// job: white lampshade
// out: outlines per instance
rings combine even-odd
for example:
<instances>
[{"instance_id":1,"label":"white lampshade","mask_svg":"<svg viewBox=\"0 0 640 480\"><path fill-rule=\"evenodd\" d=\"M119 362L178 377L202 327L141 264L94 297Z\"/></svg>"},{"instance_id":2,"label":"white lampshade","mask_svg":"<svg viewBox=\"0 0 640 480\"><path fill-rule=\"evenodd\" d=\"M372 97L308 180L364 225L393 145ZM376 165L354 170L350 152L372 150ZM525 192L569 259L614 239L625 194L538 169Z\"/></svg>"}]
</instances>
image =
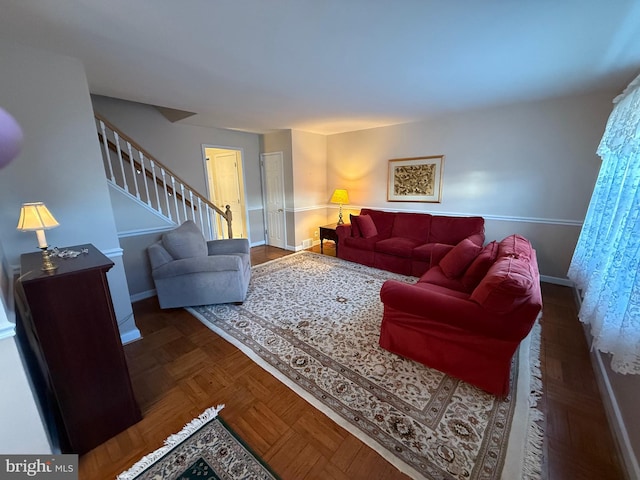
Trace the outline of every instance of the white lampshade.
<instances>
[{"instance_id":1,"label":"white lampshade","mask_svg":"<svg viewBox=\"0 0 640 480\"><path fill-rule=\"evenodd\" d=\"M349 203L349 199L347 190L343 189L335 189L332 196L330 200L330 203L341 204L347 204Z\"/></svg>"},{"instance_id":2,"label":"white lampshade","mask_svg":"<svg viewBox=\"0 0 640 480\"><path fill-rule=\"evenodd\" d=\"M18 230L23 231L34 231L54 228L59 226L59 224L45 205L41 202L36 202L34 203L24 203L21 209L19 221L17 227Z\"/></svg>"},{"instance_id":3,"label":"white lampshade","mask_svg":"<svg viewBox=\"0 0 640 480\"><path fill-rule=\"evenodd\" d=\"M22 205L17 229L21 231L35 231L37 236L39 248L47 250L47 242L44 230L57 227L59 224L48 209L42 202L36 202L34 203L26 203ZM49 263L44 269L49 271L57 268Z\"/></svg>"}]
</instances>

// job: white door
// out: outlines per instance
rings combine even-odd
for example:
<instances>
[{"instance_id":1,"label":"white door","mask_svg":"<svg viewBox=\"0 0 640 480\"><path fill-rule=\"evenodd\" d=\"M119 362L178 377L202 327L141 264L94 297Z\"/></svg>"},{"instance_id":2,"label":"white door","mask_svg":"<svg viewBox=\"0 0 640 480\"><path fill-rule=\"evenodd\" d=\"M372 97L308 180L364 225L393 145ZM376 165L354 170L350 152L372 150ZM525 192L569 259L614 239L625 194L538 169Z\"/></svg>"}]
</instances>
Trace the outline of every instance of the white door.
<instances>
[{"instance_id":1,"label":"white door","mask_svg":"<svg viewBox=\"0 0 640 480\"><path fill-rule=\"evenodd\" d=\"M241 156L239 151L214 148L205 148L205 154L207 161L207 173L209 188L209 196L212 202L223 210L229 204L232 214L232 229L234 238L247 238L244 208L244 198L242 186ZM228 238L227 223L218 216L218 232L223 233L223 238Z\"/></svg>"},{"instance_id":2,"label":"white door","mask_svg":"<svg viewBox=\"0 0 640 480\"><path fill-rule=\"evenodd\" d=\"M283 157L282 152L269 153L261 154L261 161L263 172L263 185L266 223L267 229L267 243L268 245L284 249L286 244L285 233L284 187Z\"/></svg>"}]
</instances>

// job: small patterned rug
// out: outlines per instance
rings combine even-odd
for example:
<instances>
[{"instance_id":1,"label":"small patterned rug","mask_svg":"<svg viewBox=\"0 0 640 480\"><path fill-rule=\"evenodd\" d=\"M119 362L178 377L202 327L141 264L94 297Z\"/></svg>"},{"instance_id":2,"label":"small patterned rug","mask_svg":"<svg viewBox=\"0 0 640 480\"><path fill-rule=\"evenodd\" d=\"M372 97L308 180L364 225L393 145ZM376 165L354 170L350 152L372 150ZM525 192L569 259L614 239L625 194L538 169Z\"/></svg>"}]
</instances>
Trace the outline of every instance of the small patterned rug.
<instances>
[{"instance_id":1,"label":"small patterned rug","mask_svg":"<svg viewBox=\"0 0 640 480\"><path fill-rule=\"evenodd\" d=\"M153 479L176 480L204 479L211 480L234 479L277 480L278 478L267 466L253 454L243 442L217 415L223 405L209 409L185 426L182 431L169 437L165 442L165 446L146 456L125 472L118 476L116 480L149 480Z\"/></svg>"},{"instance_id":2,"label":"small patterned rug","mask_svg":"<svg viewBox=\"0 0 640 480\"><path fill-rule=\"evenodd\" d=\"M383 307L378 295L383 282L390 278L413 283L416 279L309 252L300 252L253 268L247 299L243 305L212 305L187 309L208 327L235 345L260 365L306 400L374 449L403 472L416 479L494 479L539 478L541 469L542 431L538 422L543 415L535 406L541 390L539 363L539 328L538 324L514 357L511 394L506 399L499 399L475 387L413 361L402 358L381 348L378 343Z\"/></svg>"}]
</instances>

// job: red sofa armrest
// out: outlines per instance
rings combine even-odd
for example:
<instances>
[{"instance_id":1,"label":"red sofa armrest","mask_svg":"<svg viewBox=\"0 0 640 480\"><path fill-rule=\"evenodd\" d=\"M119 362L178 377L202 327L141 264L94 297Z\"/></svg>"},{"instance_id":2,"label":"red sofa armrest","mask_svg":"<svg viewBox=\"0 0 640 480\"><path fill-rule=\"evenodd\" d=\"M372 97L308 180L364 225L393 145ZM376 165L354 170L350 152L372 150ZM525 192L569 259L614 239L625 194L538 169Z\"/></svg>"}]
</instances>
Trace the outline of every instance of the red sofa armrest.
<instances>
[{"instance_id":1,"label":"red sofa armrest","mask_svg":"<svg viewBox=\"0 0 640 480\"><path fill-rule=\"evenodd\" d=\"M512 318L513 314L506 316L492 314L473 301L444 293L436 290L392 280L386 280L380 291L380 297L385 306L412 315L434 322L445 324L484 336L509 340L522 339L530 329L530 325L522 325Z\"/></svg>"},{"instance_id":2,"label":"red sofa armrest","mask_svg":"<svg viewBox=\"0 0 640 480\"><path fill-rule=\"evenodd\" d=\"M342 224L336 226L336 234L338 237L339 243L343 243L345 237L346 238L352 236L351 225L352 224Z\"/></svg>"}]
</instances>

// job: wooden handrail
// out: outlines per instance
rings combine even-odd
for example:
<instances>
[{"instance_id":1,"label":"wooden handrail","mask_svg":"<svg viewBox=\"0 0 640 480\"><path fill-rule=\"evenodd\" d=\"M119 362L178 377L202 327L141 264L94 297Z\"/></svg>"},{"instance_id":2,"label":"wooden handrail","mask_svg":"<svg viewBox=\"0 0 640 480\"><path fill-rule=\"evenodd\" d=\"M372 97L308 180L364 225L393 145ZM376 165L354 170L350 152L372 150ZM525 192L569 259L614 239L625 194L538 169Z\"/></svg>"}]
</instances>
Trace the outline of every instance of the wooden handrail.
<instances>
[{"instance_id":1,"label":"wooden handrail","mask_svg":"<svg viewBox=\"0 0 640 480\"><path fill-rule=\"evenodd\" d=\"M121 138L130 143L132 147L139 151L146 157L162 168L177 181L186 186L189 185L170 169L160 162L147 151L103 117L99 113L94 113L95 118L101 121L113 131L118 133ZM201 199L201 201L213 209L227 220L226 213L214 204L208 199L190 187L191 190L196 197ZM124 157L125 153L126 152L122 152Z\"/></svg>"},{"instance_id":2,"label":"wooden handrail","mask_svg":"<svg viewBox=\"0 0 640 480\"><path fill-rule=\"evenodd\" d=\"M119 153L117 147L115 143L108 139L107 140L107 144L110 150L115 153ZM169 185L165 185L167 190L171 195L176 195L178 199L182 200L182 195L178 192L174 192L173 188ZM132 161L129 155L125 152L121 151L120 154L122 156L123 160L129 163ZM142 166L134 157L133 161L134 167L138 170L142 171ZM153 176L151 172L145 168L145 176L153 182ZM188 206L193 208L193 209L197 210L197 206L191 205L190 201L185 198L184 201ZM155 179L156 184L162 187L164 183L158 178ZM100 133L98 133L99 142L103 142L103 135ZM155 159L153 163L156 163Z\"/></svg>"}]
</instances>

